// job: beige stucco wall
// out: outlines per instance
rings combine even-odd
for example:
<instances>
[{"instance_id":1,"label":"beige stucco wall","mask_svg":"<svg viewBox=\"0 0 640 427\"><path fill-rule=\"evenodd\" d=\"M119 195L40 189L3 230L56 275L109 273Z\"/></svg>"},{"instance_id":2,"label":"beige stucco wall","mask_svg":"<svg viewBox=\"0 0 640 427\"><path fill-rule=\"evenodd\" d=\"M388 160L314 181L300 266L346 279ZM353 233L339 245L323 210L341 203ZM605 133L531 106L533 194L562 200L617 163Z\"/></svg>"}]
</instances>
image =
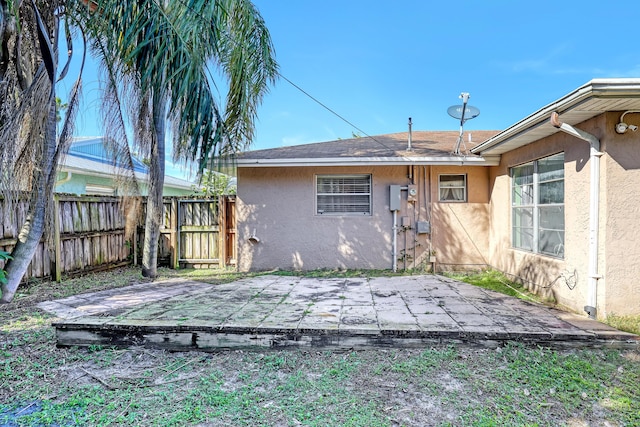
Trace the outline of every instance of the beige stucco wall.
<instances>
[{"instance_id":1,"label":"beige stucco wall","mask_svg":"<svg viewBox=\"0 0 640 427\"><path fill-rule=\"evenodd\" d=\"M599 308L602 316L611 315L640 314L640 201L638 197L640 193L640 132L628 132L624 134L617 134L613 130L620 117L621 113L608 113L603 120L605 129L610 130L601 138L602 149L605 153L602 166L603 176L601 197L603 203L607 208L601 217L601 226L604 231L604 242L603 249L606 257L599 295L602 304ZM625 116L626 123L640 126L640 114L631 113Z\"/></svg>"},{"instance_id":2,"label":"beige stucco wall","mask_svg":"<svg viewBox=\"0 0 640 427\"><path fill-rule=\"evenodd\" d=\"M562 133L558 133L550 137L502 155L500 166L491 168L491 229L490 233L491 247L491 265L519 279L531 289L547 296L552 296L561 304L580 312L586 303L588 255L589 199L589 147L587 143ZM509 174L509 168L528 162L555 154L564 151L565 161L565 259L560 259L511 248L511 180Z\"/></svg>"},{"instance_id":3,"label":"beige stucco wall","mask_svg":"<svg viewBox=\"0 0 640 427\"><path fill-rule=\"evenodd\" d=\"M523 282L541 293L551 294L561 304L582 314L587 301L589 261L589 190L590 184L589 143L561 132L552 136L502 155L500 166L491 168L490 175L491 198L490 211L490 263L497 268L520 278ZM637 198L628 196L636 193L640 187L640 157L639 153L640 135L627 134L618 136L613 130L620 113L609 113L574 126L596 136L601 142L601 149L605 154L601 157L600 172L600 218L598 271L602 277L598 282L597 303L598 317L602 318L610 314L640 314L640 292L637 284L640 271L640 233L637 228L640 208ZM565 258L561 259L539 255L511 248L511 213L509 168L527 162L554 154L559 152L565 152Z\"/></svg>"},{"instance_id":4,"label":"beige stucco wall","mask_svg":"<svg viewBox=\"0 0 640 427\"><path fill-rule=\"evenodd\" d=\"M433 210L433 221L432 240L437 262L436 270L465 269L483 268L487 266L489 258L489 194L488 167L434 166L431 171ZM438 175L443 174L458 174L463 173L467 175L468 198L466 203L447 202L438 203Z\"/></svg>"},{"instance_id":5,"label":"beige stucco wall","mask_svg":"<svg viewBox=\"0 0 640 427\"><path fill-rule=\"evenodd\" d=\"M402 209L398 212L397 255L397 268L431 267L429 255L434 250L438 264L459 266L464 263L473 266L484 265L488 247L488 195L487 168L459 166L432 168L428 166L381 166L377 167L348 167L238 168L237 216L238 222L238 267L240 271L280 269L295 270L307 270L323 268L376 269L392 269L393 216L389 208L389 185L415 185L418 191L415 201L409 202L407 191L402 191ZM371 216L324 216L315 214L315 174L371 174L373 185L372 194L373 208ZM437 177L441 173L467 173L469 192L468 203L438 203ZM429 221L433 235L416 233L416 221ZM254 231L260 242L249 240Z\"/></svg>"}]
</instances>

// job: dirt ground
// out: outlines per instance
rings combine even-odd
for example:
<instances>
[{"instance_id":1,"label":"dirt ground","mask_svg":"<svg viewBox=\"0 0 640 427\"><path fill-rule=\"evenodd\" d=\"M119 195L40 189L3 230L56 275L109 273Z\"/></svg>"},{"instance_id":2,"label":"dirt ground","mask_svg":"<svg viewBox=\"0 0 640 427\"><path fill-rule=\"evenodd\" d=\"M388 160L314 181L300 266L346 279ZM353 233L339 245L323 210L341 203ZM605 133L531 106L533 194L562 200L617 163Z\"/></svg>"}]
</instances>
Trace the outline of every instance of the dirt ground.
<instances>
[{"instance_id":1,"label":"dirt ground","mask_svg":"<svg viewBox=\"0 0 640 427\"><path fill-rule=\"evenodd\" d=\"M334 352L276 351L237 351L175 353L139 348L56 348L52 319L33 305L55 293L55 284L50 289L26 294L13 305L0 307L0 425L59 426L83 425L94 426L298 426L500 426L504 425L631 426L640 425L640 355L639 351L608 349L556 349L529 347L514 343L494 348L480 348L447 346L415 349L380 348L375 350Z\"/></svg>"}]
</instances>

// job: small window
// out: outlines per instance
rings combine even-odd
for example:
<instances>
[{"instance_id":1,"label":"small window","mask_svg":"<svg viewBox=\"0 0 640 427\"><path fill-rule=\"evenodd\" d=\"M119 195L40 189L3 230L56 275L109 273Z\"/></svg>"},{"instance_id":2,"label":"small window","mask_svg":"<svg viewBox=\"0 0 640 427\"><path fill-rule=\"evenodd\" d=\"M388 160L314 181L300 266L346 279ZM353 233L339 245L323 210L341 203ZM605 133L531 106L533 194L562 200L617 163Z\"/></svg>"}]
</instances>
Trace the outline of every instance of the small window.
<instances>
[{"instance_id":1,"label":"small window","mask_svg":"<svg viewBox=\"0 0 640 427\"><path fill-rule=\"evenodd\" d=\"M316 213L319 215L371 215L371 175L318 175L316 178Z\"/></svg>"},{"instance_id":2,"label":"small window","mask_svg":"<svg viewBox=\"0 0 640 427\"><path fill-rule=\"evenodd\" d=\"M467 202L467 188L466 175L462 174L452 174L450 175L439 175L439 201L444 202Z\"/></svg>"}]
</instances>

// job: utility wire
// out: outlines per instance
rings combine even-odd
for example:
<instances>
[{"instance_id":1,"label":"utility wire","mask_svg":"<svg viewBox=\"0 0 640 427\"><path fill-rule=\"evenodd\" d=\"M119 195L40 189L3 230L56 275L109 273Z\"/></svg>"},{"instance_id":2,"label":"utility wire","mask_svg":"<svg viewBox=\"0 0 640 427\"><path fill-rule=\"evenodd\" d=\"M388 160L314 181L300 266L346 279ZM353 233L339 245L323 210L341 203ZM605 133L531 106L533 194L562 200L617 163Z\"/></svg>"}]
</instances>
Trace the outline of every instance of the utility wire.
<instances>
[{"instance_id":1,"label":"utility wire","mask_svg":"<svg viewBox=\"0 0 640 427\"><path fill-rule=\"evenodd\" d=\"M278 75L296 89L306 96L331 113L364 135L385 148L393 152L393 149L369 134L323 103L296 84L285 76L279 71L277 71ZM177 0L188 9L199 19L206 25L210 23L197 11L183 0ZM235 39L230 42L236 43Z\"/></svg>"},{"instance_id":2,"label":"utility wire","mask_svg":"<svg viewBox=\"0 0 640 427\"><path fill-rule=\"evenodd\" d=\"M392 149L380 141L365 132L357 126L323 103L316 98L311 95L299 86L283 75L282 73L278 72L281 78L282 78L295 88L321 106L331 113L363 134L367 137L373 140L387 149L392 150Z\"/></svg>"}]
</instances>

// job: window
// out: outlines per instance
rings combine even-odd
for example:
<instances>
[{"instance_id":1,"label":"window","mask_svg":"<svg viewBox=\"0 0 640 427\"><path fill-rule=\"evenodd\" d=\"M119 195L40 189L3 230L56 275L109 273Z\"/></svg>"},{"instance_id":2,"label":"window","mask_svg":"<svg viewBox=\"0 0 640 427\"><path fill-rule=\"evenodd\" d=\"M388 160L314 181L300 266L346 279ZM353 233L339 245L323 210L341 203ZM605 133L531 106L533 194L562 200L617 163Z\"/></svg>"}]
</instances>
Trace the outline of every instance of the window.
<instances>
[{"instance_id":1,"label":"window","mask_svg":"<svg viewBox=\"0 0 640 427\"><path fill-rule=\"evenodd\" d=\"M371 215L371 175L318 175L316 178L316 213L319 215Z\"/></svg>"},{"instance_id":2,"label":"window","mask_svg":"<svg viewBox=\"0 0 640 427\"><path fill-rule=\"evenodd\" d=\"M564 154L561 153L516 167L511 169L512 187L512 247L559 258L564 258Z\"/></svg>"},{"instance_id":3,"label":"window","mask_svg":"<svg viewBox=\"0 0 640 427\"><path fill-rule=\"evenodd\" d=\"M458 174L454 175L439 175L439 201L444 202L466 202L467 196L466 175L462 174Z\"/></svg>"}]
</instances>

